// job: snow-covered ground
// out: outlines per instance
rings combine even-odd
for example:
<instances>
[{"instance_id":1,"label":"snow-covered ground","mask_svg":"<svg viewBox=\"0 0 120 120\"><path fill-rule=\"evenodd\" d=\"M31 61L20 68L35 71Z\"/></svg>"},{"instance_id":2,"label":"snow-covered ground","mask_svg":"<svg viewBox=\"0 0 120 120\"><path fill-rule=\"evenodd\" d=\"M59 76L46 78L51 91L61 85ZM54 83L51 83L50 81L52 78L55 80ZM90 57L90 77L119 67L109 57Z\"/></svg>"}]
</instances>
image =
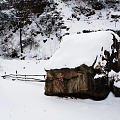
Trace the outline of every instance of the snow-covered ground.
<instances>
[{"instance_id":1,"label":"snow-covered ground","mask_svg":"<svg viewBox=\"0 0 120 120\"><path fill-rule=\"evenodd\" d=\"M32 82L13 81L9 79L4 79L0 78L0 120L44 120L42 119L49 120L67 120L65 119L74 120L72 119L77 120L79 119L84 120L120 120L120 98L115 98L111 93L106 100L100 101L95 101L87 99L88 100L75 99L69 98L49 97L44 95L44 83ZM47 64L45 63L48 61L29 61L9 60L0 60L0 76L4 74L4 73L8 74L15 73L16 69L18 72L18 74L45 74L44 68Z\"/></svg>"},{"instance_id":2,"label":"snow-covered ground","mask_svg":"<svg viewBox=\"0 0 120 120\"><path fill-rule=\"evenodd\" d=\"M4 79L0 77L0 120L58 120L67 120L65 119L74 120L80 120L78 119L85 120L120 120L120 98L115 98L111 92L108 98L102 101L95 101L88 99L84 100L80 99L64 98L44 96L44 89L45 83L35 82L22 81L16 80L14 81L10 78ZM111 18L111 14L116 15L113 10L104 9L100 11L96 11L95 15L88 17L83 16L85 15L76 15L80 20L71 17L73 13L73 7L76 7L75 3L68 3L70 4L65 3L60 0L54 0L58 5L56 11L60 12L60 14L63 18L64 24L70 30L61 29L61 36L67 33L71 34L65 39L71 38L69 45L66 43L69 48L73 45L71 40L77 36L78 39L80 35L75 34L80 33L84 30L88 30L92 31L112 29L113 30L119 30L120 22L119 18L117 21ZM46 65L48 65L48 61L39 61L31 60L33 61L27 60L23 61L17 60L6 60L0 59L0 76L6 74L12 74L37 75L46 75L45 68L50 67ZM53 32L48 39L47 36L41 37L43 36L38 35L34 38L35 42L37 41L40 45L38 49L34 49L30 50L27 47L25 50L27 58L31 58L38 57L38 59L46 59L52 56L59 46L60 40L59 42ZM37 30L37 24L33 22L29 27L24 28L26 35L22 35L24 39L28 37L31 29L38 31ZM16 41L19 35L19 31L17 31L11 39L14 41L10 45L18 46L18 41ZM66 56L63 48L62 54L58 54L55 58L59 59L60 56L62 59ZM110 45L112 41L105 41L106 45ZM112 39L112 36L105 35L104 37ZM98 42L94 41L95 46L99 47ZM57 66L52 62L52 67ZM90 41L86 43L89 47ZM85 7L85 3L80 4ZM35 22L39 21L39 19L35 18L36 20ZM44 79L44 77L40 77L40 79ZM84 43L86 41L79 41ZM70 65L74 65L75 64L70 63ZM97 37L93 35L93 38ZM45 42L42 40L48 40ZM75 45L78 45L76 41ZM96 54L92 57L96 57ZM109 47L111 46L107 46L107 48ZM66 41L62 42L65 43ZM94 51L97 52L99 51ZM75 58L75 53L74 56Z\"/></svg>"}]
</instances>

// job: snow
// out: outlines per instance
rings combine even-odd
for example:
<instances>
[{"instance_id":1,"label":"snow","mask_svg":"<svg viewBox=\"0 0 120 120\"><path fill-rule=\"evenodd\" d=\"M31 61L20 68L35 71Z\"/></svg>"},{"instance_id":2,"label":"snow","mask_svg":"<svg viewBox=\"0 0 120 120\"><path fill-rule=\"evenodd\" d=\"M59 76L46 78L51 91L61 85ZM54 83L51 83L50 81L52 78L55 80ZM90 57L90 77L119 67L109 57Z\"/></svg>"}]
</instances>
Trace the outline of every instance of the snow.
<instances>
[{"instance_id":1,"label":"snow","mask_svg":"<svg viewBox=\"0 0 120 120\"><path fill-rule=\"evenodd\" d=\"M4 3L8 1L5 0L0 0L0 3Z\"/></svg>"},{"instance_id":2,"label":"snow","mask_svg":"<svg viewBox=\"0 0 120 120\"><path fill-rule=\"evenodd\" d=\"M110 78L114 78L115 82L114 80L114 86L117 86L115 87L120 88L120 72L117 73L112 70L111 73L110 71L108 77Z\"/></svg>"},{"instance_id":3,"label":"snow","mask_svg":"<svg viewBox=\"0 0 120 120\"><path fill-rule=\"evenodd\" d=\"M2 75L16 74L16 71L19 76L21 74L26 75L46 75L45 69L44 69L46 65L47 62L42 60L41 61L31 60L20 61L18 60L0 60L2 64L0 66L0 71ZM42 79L43 81L44 77L44 76L40 77L34 77L40 79Z\"/></svg>"},{"instance_id":4,"label":"snow","mask_svg":"<svg viewBox=\"0 0 120 120\"><path fill-rule=\"evenodd\" d=\"M80 119L85 120L108 120L106 119L113 120L119 120L120 118L120 108L119 106L120 102L120 98L115 98L111 93L106 100L100 101L95 101L87 99L87 100L78 99L66 98L53 97L45 96L44 93L44 83L23 82L19 81L13 81L0 78L0 119L3 120L44 120L42 119L49 120L64 120L68 119L71 120L75 119L76 120ZM6 74L13 73L17 70L19 73L24 74L24 73L29 74L44 74L44 68L46 65L46 61L33 61L5 60L0 60L0 75L3 75L4 72L8 73ZM27 69L23 69L24 66Z\"/></svg>"},{"instance_id":5,"label":"snow","mask_svg":"<svg viewBox=\"0 0 120 120\"><path fill-rule=\"evenodd\" d=\"M50 69L70 68L74 68L80 66L81 64L85 64L89 66L93 66L92 65L98 55L98 61L102 63L100 55L103 54L104 49L111 52L111 47L113 40L112 42L113 35L111 34L114 34L119 41L119 37L117 35L110 31L98 31L100 32L86 33L68 36L65 36L62 41L60 48L57 51L51 58L48 63L48 66L45 68L49 70ZM103 50L102 52L101 49L103 46Z\"/></svg>"},{"instance_id":6,"label":"snow","mask_svg":"<svg viewBox=\"0 0 120 120\"><path fill-rule=\"evenodd\" d=\"M105 74L96 74L94 78L94 79L101 78L105 76Z\"/></svg>"},{"instance_id":7,"label":"snow","mask_svg":"<svg viewBox=\"0 0 120 120\"><path fill-rule=\"evenodd\" d=\"M120 12L112 12L111 14L113 15L120 16Z\"/></svg>"},{"instance_id":8,"label":"snow","mask_svg":"<svg viewBox=\"0 0 120 120\"><path fill-rule=\"evenodd\" d=\"M111 70L108 75L109 79L110 77L114 77L114 79L116 82L119 78L120 80L120 72L117 72L119 73L112 71L114 70Z\"/></svg>"},{"instance_id":9,"label":"snow","mask_svg":"<svg viewBox=\"0 0 120 120\"><path fill-rule=\"evenodd\" d=\"M76 1L66 2L66 3L60 0L55 0L53 1L59 4L55 10L60 13L63 18L64 25L71 29L67 31L62 29L58 32L61 36L66 33L70 33L70 35L63 38L59 49L58 49L60 41L59 41L55 33L51 33L49 37L45 35L43 36L39 34L36 36L31 36L31 31L39 31L39 28L36 23L39 23L40 19L44 13L38 18L35 16L33 16L32 24L24 27L22 39L25 40L28 38L33 38L38 47L33 46L32 48L29 46L24 49L24 54L26 58L46 59L49 57L54 56L48 61L44 61L27 60L23 61L15 60L6 60L0 59L0 76L6 74L16 74L31 75L46 75L45 69L63 68L67 67L71 68L76 67L83 63L91 66L98 54L98 62L101 61L100 53L102 55L101 48L103 47L110 51L111 46L112 42L112 33L119 39L117 35L112 32L105 32L105 31L86 34L82 34L78 35L77 32L81 33L85 30L95 31L102 30L112 29L113 30L119 30L120 20L116 21L110 17L113 15L119 15L119 12L113 12L109 9L104 9L100 11L96 11L95 10L96 14L89 17L84 16L83 14L76 16L80 18L79 22L76 18L71 18L71 15L74 13L73 8L77 5ZM78 99L67 98L51 97L44 95L44 88L45 84L37 82L17 81L19 80L12 81L11 78L4 79L0 77L0 120L53 120L67 120L65 119L74 120L72 119L79 120L77 119L86 120L120 120L120 98L115 98L111 92L108 98L102 101L95 101L87 99L86 100ZM19 30L17 30L15 34L8 30L7 35L1 37L1 42L5 37L9 37L10 33L14 35L9 39L9 43L8 48L19 49ZM2 10L2 12L9 15L13 15L14 9L8 10ZM79 5L87 7L85 3L81 0ZM114 85L120 88L120 82L115 82ZM6 0L0 0L0 3L6 2ZM95 78L101 77L100 75L96 75ZM111 70L110 76L114 76L113 75ZM43 40L47 40L48 41L44 43ZM118 76L119 72L114 74ZM44 79L42 76L38 79Z\"/></svg>"},{"instance_id":10,"label":"snow","mask_svg":"<svg viewBox=\"0 0 120 120\"><path fill-rule=\"evenodd\" d=\"M118 82L114 82L114 86L118 88L120 88L120 81L116 81Z\"/></svg>"},{"instance_id":11,"label":"snow","mask_svg":"<svg viewBox=\"0 0 120 120\"><path fill-rule=\"evenodd\" d=\"M113 15L113 10L112 11L109 7L108 9L106 8L102 10L98 11L95 11L96 14L88 17L84 16L83 14L79 15L79 13L77 13L73 10L77 5L77 7L81 6L86 8L90 8L90 6L86 5L85 1L82 0L78 1L69 1L64 2L61 0L54 0L54 2L58 4L57 8L55 10L60 13L60 16L64 18L63 19L64 26L68 26L66 27L70 29L68 31L63 29L61 29L58 33L61 35L59 36L64 36L66 32L67 33L70 33L68 34L73 35L78 33L82 33L84 29L85 30L91 31L106 30L112 30L116 31L119 30L120 22L120 20L116 21L113 21L115 20L111 18L112 13ZM37 36L33 39L39 43L39 48L30 50L29 49L28 47L25 51L26 53L26 57L31 58L36 58L37 55L37 59L46 59L51 57L57 50L60 45L58 44L60 43L58 39L58 37L56 37L55 33L52 33L50 36L50 38L46 36L37 35ZM28 35L31 33L28 31L34 28L35 30L38 29L35 24L34 22L28 27L28 30L25 29L25 31ZM77 16L77 17L81 19L79 21L75 18L72 18L72 14L77 14ZM38 21L40 21L40 18L36 18L32 21L39 23ZM42 39L47 39L47 41L45 44L40 40L44 40ZM115 13L119 14L119 11L114 12ZM53 38L53 40L49 39L52 38ZM67 19L69 18L70 20ZM45 12L44 14L46 14Z\"/></svg>"},{"instance_id":12,"label":"snow","mask_svg":"<svg viewBox=\"0 0 120 120\"><path fill-rule=\"evenodd\" d=\"M119 18L117 22L115 22L111 17L112 14L117 14L118 16L119 12L120 11L113 11L115 10L111 8L111 9L106 7L106 8L101 10L95 11L95 14L91 16L87 17L82 14L80 16L79 13L74 12L73 9L73 8L77 6L78 7L82 6L82 7L86 8L90 8L91 7L87 5L86 6L85 1L81 0L82 1L72 1L64 2L60 0L58 0L54 1L58 3L58 5L57 10L62 13L60 14L63 16L65 25L69 28L70 28L68 32L71 34L75 34L79 32L82 33L84 29L85 30L93 31L104 30L119 30L120 22ZM76 14L78 18L80 18L79 22L76 18L71 18L72 14ZM68 20L69 17L72 20ZM117 8L119 9L119 4ZM67 32L65 31L60 31L63 32ZM79 3L76 3L77 2Z\"/></svg>"},{"instance_id":13,"label":"snow","mask_svg":"<svg viewBox=\"0 0 120 120\"><path fill-rule=\"evenodd\" d=\"M1 12L9 15L10 16L14 15L12 12L16 9L12 8L8 10L2 10Z\"/></svg>"},{"instance_id":14,"label":"snow","mask_svg":"<svg viewBox=\"0 0 120 120\"><path fill-rule=\"evenodd\" d=\"M82 12L78 12L74 11L75 6L76 7L80 8L80 7L92 9L90 6L88 6L84 0L66 1L58 0L54 0L54 2L58 4L58 5L54 11L46 11L38 17L36 15L32 15L31 18L32 24L28 25L25 25L22 31L22 40L28 42L30 38L33 42L33 43L29 45L29 43L24 49L24 55L26 59L47 59L51 57L56 51L59 47L60 39L58 38L62 37L68 33L71 35L73 35L79 33L83 33L84 30L90 31L107 30L119 31L120 21L119 19L117 20L111 18L111 14L112 15L116 14L119 15L120 4L116 5L116 9L114 8L110 8L106 6L106 8L101 10L96 10L94 15L88 16L88 17L83 14L80 13ZM6 34L2 36L0 36L2 41L4 42L5 38L9 38L8 43L9 44L4 43L4 44L1 43L0 48L4 47L3 44L8 49L6 53L1 48L0 52L1 56L9 56L9 52L10 54L12 50L12 48L16 50L18 52L18 56L20 54L19 39L19 30L17 30L14 34L13 32L14 30L13 29L9 30L6 26ZM49 35L43 31L48 27L51 22L50 20L46 21L49 23L43 24L45 23L40 23L40 20L43 18L47 19L47 15L50 15L53 19L54 17L54 12L58 12L61 18L62 16L63 18L64 19L60 21L58 20L56 21L56 25L51 27L53 28L53 32ZM15 9L11 9L7 10L2 10L1 12L6 14L10 17L14 15L15 13ZM58 31L55 31L59 22L61 23L61 22L70 30L62 29L58 29ZM78 21L76 18L72 18L72 14L78 15L77 16L77 18L81 18ZM44 34L38 33L36 32L43 32ZM47 40L45 44L43 41L43 40ZM31 33L35 33L35 37L33 34ZM59 34L57 37L56 34Z\"/></svg>"}]
</instances>

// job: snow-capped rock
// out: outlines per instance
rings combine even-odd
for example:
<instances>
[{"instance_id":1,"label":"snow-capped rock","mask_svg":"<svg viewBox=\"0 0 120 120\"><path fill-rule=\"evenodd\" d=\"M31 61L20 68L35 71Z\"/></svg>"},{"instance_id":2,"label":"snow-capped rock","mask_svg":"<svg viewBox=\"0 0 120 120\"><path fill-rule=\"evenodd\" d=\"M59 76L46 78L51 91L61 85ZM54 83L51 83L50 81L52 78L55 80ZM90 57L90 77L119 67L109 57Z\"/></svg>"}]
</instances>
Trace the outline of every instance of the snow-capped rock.
<instances>
[{"instance_id":1,"label":"snow-capped rock","mask_svg":"<svg viewBox=\"0 0 120 120\"><path fill-rule=\"evenodd\" d=\"M117 35L112 32L108 31L100 31L98 32L88 33L73 35L64 37L62 40L60 47L57 51L51 58L49 61L48 67L45 69L52 69L69 68L74 68L80 66L81 64L85 64L89 66L92 66L97 56L96 66L100 61L101 65L105 65L105 61L102 60L103 54L104 56L104 50L109 51L109 53L112 53L112 51L111 47L113 43L113 35L116 36L116 39L120 39Z\"/></svg>"}]
</instances>

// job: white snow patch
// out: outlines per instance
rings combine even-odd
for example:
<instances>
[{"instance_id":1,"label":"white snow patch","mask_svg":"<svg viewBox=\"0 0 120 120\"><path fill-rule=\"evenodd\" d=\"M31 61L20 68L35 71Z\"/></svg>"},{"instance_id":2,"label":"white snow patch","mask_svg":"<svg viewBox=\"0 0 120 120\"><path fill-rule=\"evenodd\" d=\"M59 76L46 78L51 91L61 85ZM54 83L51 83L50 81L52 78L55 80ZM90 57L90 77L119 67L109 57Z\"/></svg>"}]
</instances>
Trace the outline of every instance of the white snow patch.
<instances>
[{"instance_id":1,"label":"white snow patch","mask_svg":"<svg viewBox=\"0 0 120 120\"><path fill-rule=\"evenodd\" d=\"M0 3L4 3L8 1L5 0L0 0Z\"/></svg>"},{"instance_id":2,"label":"white snow patch","mask_svg":"<svg viewBox=\"0 0 120 120\"><path fill-rule=\"evenodd\" d=\"M114 82L114 86L117 86L115 87L120 88L120 81L116 81L118 82Z\"/></svg>"},{"instance_id":3,"label":"white snow patch","mask_svg":"<svg viewBox=\"0 0 120 120\"><path fill-rule=\"evenodd\" d=\"M114 79L116 82L119 78L120 80L120 72L118 72L118 73L112 70L111 70L108 75L109 78L114 77Z\"/></svg>"},{"instance_id":4,"label":"white snow patch","mask_svg":"<svg viewBox=\"0 0 120 120\"><path fill-rule=\"evenodd\" d=\"M105 74L96 74L94 78L94 79L101 78L105 76Z\"/></svg>"},{"instance_id":5,"label":"white snow patch","mask_svg":"<svg viewBox=\"0 0 120 120\"><path fill-rule=\"evenodd\" d=\"M118 11L116 12L111 12L111 16L112 15L120 16L120 12Z\"/></svg>"},{"instance_id":6,"label":"white snow patch","mask_svg":"<svg viewBox=\"0 0 120 120\"><path fill-rule=\"evenodd\" d=\"M110 71L108 77L111 78L112 78L116 81L114 81L114 86L117 86L115 87L120 88L120 72L117 73L112 70L111 73Z\"/></svg>"}]
</instances>

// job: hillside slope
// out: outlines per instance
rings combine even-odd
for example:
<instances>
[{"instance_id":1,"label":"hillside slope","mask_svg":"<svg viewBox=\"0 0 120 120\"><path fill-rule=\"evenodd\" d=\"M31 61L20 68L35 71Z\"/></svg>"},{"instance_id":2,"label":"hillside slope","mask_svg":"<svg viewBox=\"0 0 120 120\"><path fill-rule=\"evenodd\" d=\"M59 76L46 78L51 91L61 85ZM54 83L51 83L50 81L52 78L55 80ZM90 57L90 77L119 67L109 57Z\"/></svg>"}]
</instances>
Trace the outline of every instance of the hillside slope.
<instances>
[{"instance_id":1,"label":"hillside slope","mask_svg":"<svg viewBox=\"0 0 120 120\"><path fill-rule=\"evenodd\" d=\"M120 22L119 17L120 17L119 10L120 10L119 3L110 3L112 4L100 3L104 6L97 10L99 8L95 8L93 3L89 3L85 1L73 1L75 0L69 1L57 0L45 1L43 0L43 7L41 8L35 3L31 0L32 5L34 3L34 7L26 7L27 4L31 4L29 2L24 5L25 6L23 10L21 10L17 7L17 4L15 4L11 7L6 8L1 8L0 14L0 18L2 22L1 24L0 43L0 55L5 58L19 58L21 57L20 48L20 28L19 24L20 20L20 17L24 18L22 22L23 26L22 27L22 40L23 52L22 56L28 59L32 58L37 59L49 59L55 52L58 48L62 38L63 37L67 35L75 34L79 34L83 32L88 32L104 30L112 30L119 34L120 29L119 26L120 26ZM1 4L5 4L5 0ZM37 3L40 0L36 0ZM19 3L18 1L18 5L22 5ZM18 14L22 14L21 16Z\"/></svg>"}]
</instances>

